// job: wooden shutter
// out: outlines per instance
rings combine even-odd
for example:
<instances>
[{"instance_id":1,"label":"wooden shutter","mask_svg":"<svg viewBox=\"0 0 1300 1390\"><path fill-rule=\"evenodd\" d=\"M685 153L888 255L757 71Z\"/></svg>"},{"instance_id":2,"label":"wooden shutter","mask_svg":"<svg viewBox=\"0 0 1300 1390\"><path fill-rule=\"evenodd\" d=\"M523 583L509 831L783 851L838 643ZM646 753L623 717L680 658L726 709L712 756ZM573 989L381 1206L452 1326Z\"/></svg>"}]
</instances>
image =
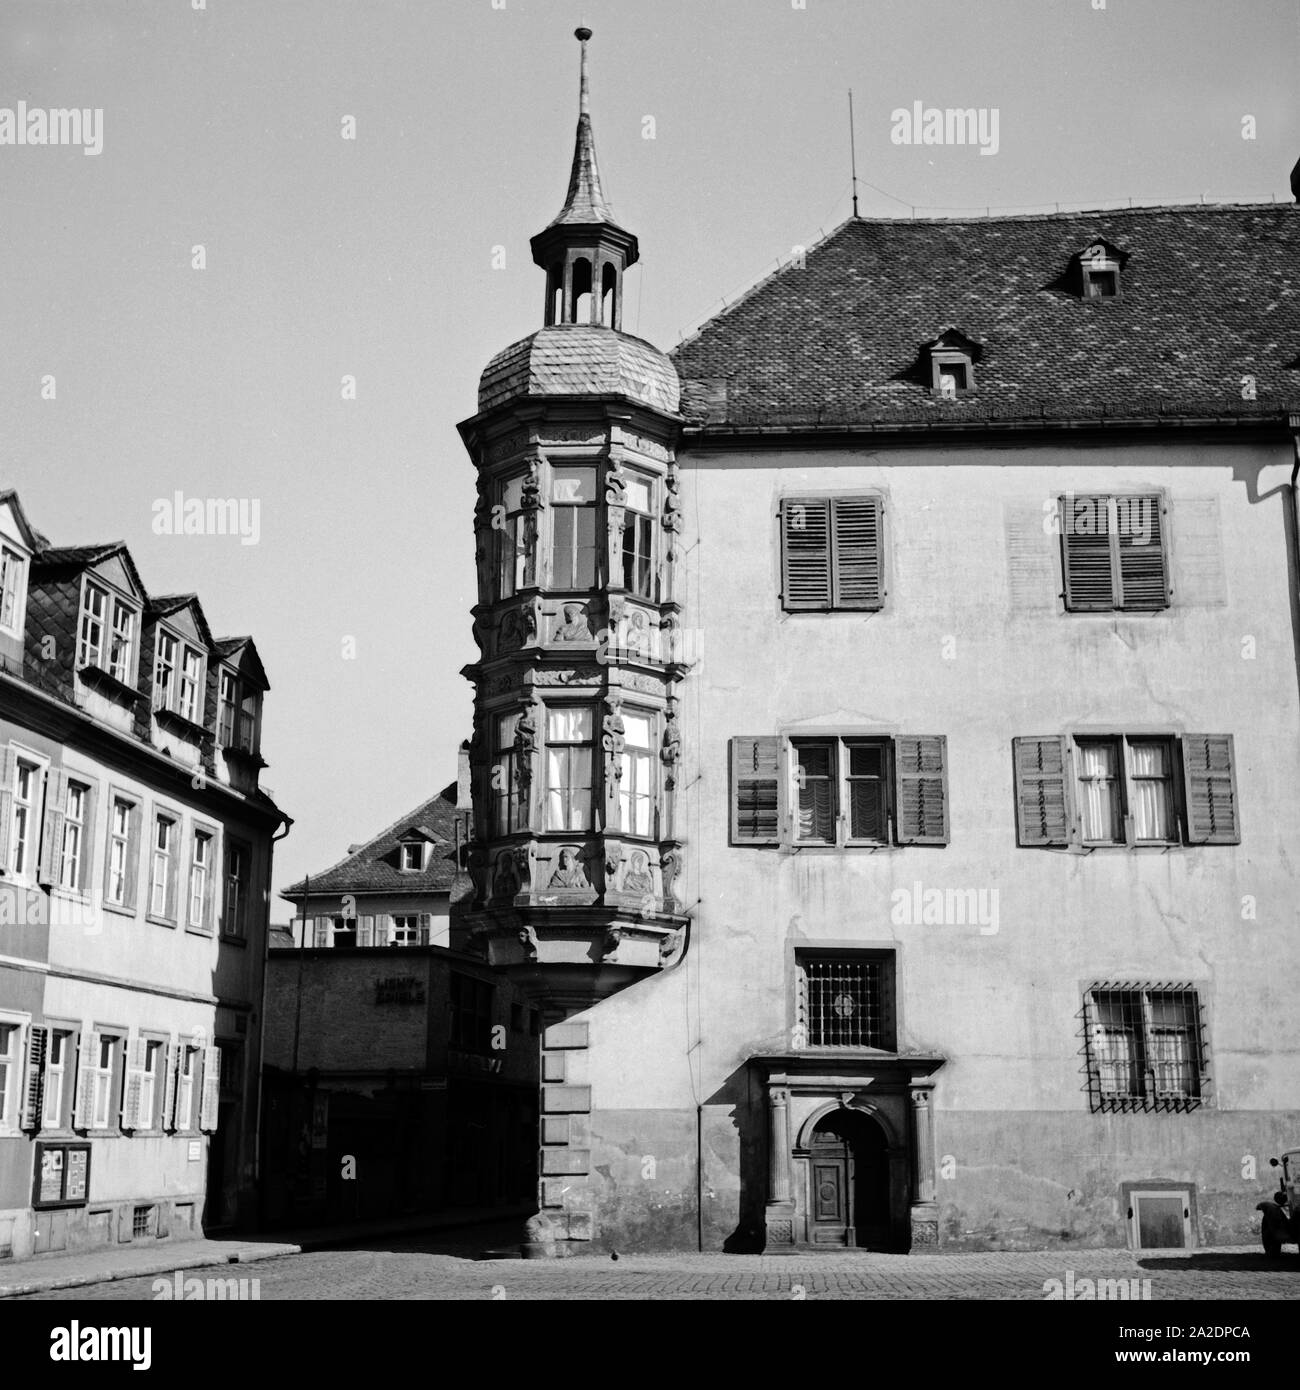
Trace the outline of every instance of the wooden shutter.
<instances>
[{"instance_id":1,"label":"wooden shutter","mask_svg":"<svg viewBox=\"0 0 1300 1390\"><path fill-rule=\"evenodd\" d=\"M206 1048L204 1052L202 1085L199 1124L199 1130L211 1133L217 1129L219 1109L220 1063L220 1047L213 1045Z\"/></svg>"},{"instance_id":2,"label":"wooden shutter","mask_svg":"<svg viewBox=\"0 0 1300 1390\"><path fill-rule=\"evenodd\" d=\"M1187 840L1193 844L1232 844L1241 843L1235 783L1233 737L1229 735L1189 734L1181 740L1186 798Z\"/></svg>"},{"instance_id":3,"label":"wooden shutter","mask_svg":"<svg viewBox=\"0 0 1300 1390\"><path fill-rule=\"evenodd\" d=\"M879 609L882 604L881 498L875 496L835 497L831 502L832 526L833 606L837 609Z\"/></svg>"},{"instance_id":4,"label":"wooden shutter","mask_svg":"<svg viewBox=\"0 0 1300 1390\"><path fill-rule=\"evenodd\" d=\"M99 1035L94 1029L82 1028L78 1039L73 1114L73 1128L85 1131L89 1126L93 1089L90 1072L98 1059Z\"/></svg>"},{"instance_id":5,"label":"wooden shutter","mask_svg":"<svg viewBox=\"0 0 1300 1390\"><path fill-rule=\"evenodd\" d=\"M138 888L138 873L141 851L142 808L140 803L130 803L128 815L128 830L125 872L124 905L132 909L136 907ZM112 822L110 809L110 827Z\"/></svg>"},{"instance_id":6,"label":"wooden shutter","mask_svg":"<svg viewBox=\"0 0 1300 1390\"><path fill-rule=\"evenodd\" d=\"M13 797L16 769L16 752L11 744L0 746L0 870L7 872L10 866L10 838L12 825Z\"/></svg>"},{"instance_id":7,"label":"wooden shutter","mask_svg":"<svg viewBox=\"0 0 1300 1390\"><path fill-rule=\"evenodd\" d=\"M81 784L86 788L83 800L83 826L81 840L81 862L78 868L78 887L83 891L89 892L93 885L93 860L96 835L96 814L99 790L99 782L89 779L84 779Z\"/></svg>"},{"instance_id":8,"label":"wooden shutter","mask_svg":"<svg viewBox=\"0 0 1300 1390\"><path fill-rule=\"evenodd\" d=\"M1109 497L1104 496L1078 496L1061 500L1061 526L1067 608L1077 611L1106 611L1114 608L1116 598L1111 546Z\"/></svg>"},{"instance_id":9,"label":"wooden shutter","mask_svg":"<svg viewBox=\"0 0 1300 1390\"><path fill-rule=\"evenodd\" d=\"M1166 557L1163 500L1159 494L1120 496L1115 499L1119 571L1120 603L1125 610L1157 610L1168 606L1168 571Z\"/></svg>"},{"instance_id":10,"label":"wooden shutter","mask_svg":"<svg viewBox=\"0 0 1300 1390\"><path fill-rule=\"evenodd\" d=\"M63 830L66 801L67 776L60 768L50 768L46 775L40 847L37 868L37 882L43 885L54 885L59 881L62 853Z\"/></svg>"},{"instance_id":11,"label":"wooden shutter","mask_svg":"<svg viewBox=\"0 0 1300 1390\"><path fill-rule=\"evenodd\" d=\"M827 498L784 498L781 504L783 606L788 611L827 609L831 606L832 591L831 580L830 509Z\"/></svg>"},{"instance_id":12,"label":"wooden shutter","mask_svg":"<svg viewBox=\"0 0 1300 1390\"><path fill-rule=\"evenodd\" d=\"M214 911L214 894L217 883L222 876L224 861L218 852L219 848L218 836L214 833L210 836L208 865L205 880L202 910L202 926L204 931L211 933L215 930Z\"/></svg>"},{"instance_id":13,"label":"wooden shutter","mask_svg":"<svg viewBox=\"0 0 1300 1390\"><path fill-rule=\"evenodd\" d=\"M1017 737L1013 741L1018 841L1021 846L1067 846L1070 839L1070 801L1069 784L1070 768L1066 739L1062 736Z\"/></svg>"},{"instance_id":14,"label":"wooden shutter","mask_svg":"<svg viewBox=\"0 0 1300 1390\"><path fill-rule=\"evenodd\" d=\"M160 1070L163 1084L162 1124L164 1130L173 1131L175 1120L175 1105L179 1071L180 1056L184 1046L172 1038L166 1045L163 1064Z\"/></svg>"},{"instance_id":15,"label":"wooden shutter","mask_svg":"<svg viewBox=\"0 0 1300 1390\"><path fill-rule=\"evenodd\" d=\"M25 1130L38 1130L41 1126L44 1090L45 1067L51 1030L46 1026L32 1024L27 1028L27 1043L19 1126Z\"/></svg>"},{"instance_id":16,"label":"wooden shutter","mask_svg":"<svg viewBox=\"0 0 1300 1390\"><path fill-rule=\"evenodd\" d=\"M894 743L896 804L895 819L897 842L901 844L947 844L949 840L946 747L946 735L907 736L899 735Z\"/></svg>"},{"instance_id":17,"label":"wooden shutter","mask_svg":"<svg viewBox=\"0 0 1300 1390\"><path fill-rule=\"evenodd\" d=\"M419 913L418 930L418 945L430 945L432 930L432 914L427 912Z\"/></svg>"},{"instance_id":18,"label":"wooden shutter","mask_svg":"<svg viewBox=\"0 0 1300 1390\"><path fill-rule=\"evenodd\" d=\"M358 918L358 947L368 947L374 945L374 926L375 918L370 915L363 915Z\"/></svg>"},{"instance_id":19,"label":"wooden shutter","mask_svg":"<svg viewBox=\"0 0 1300 1390\"><path fill-rule=\"evenodd\" d=\"M323 948L330 946L332 925L330 917L318 917L314 919L314 938L313 943L316 948Z\"/></svg>"},{"instance_id":20,"label":"wooden shutter","mask_svg":"<svg viewBox=\"0 0 1300 1390\"><path fill-rule=\"evenodd\" d=\"M138 1035L130 1039L125 1053L122 1129L136 1130L147 1126L142 1124L141 1113L143 1094L144 1068L147 1054L145 1038Z\"/></svg>"},{"instance_id":21,"label":"wooden shutter","mask_svg":"<svg viewBox=\"0 0 1300 1390\"><path fill-rule=\"evenodd\" d=\"M777 845L780 840L780 738L776 736L742 736L731 739L731 843L750 845Z\"/></svg>"}]
</instances>

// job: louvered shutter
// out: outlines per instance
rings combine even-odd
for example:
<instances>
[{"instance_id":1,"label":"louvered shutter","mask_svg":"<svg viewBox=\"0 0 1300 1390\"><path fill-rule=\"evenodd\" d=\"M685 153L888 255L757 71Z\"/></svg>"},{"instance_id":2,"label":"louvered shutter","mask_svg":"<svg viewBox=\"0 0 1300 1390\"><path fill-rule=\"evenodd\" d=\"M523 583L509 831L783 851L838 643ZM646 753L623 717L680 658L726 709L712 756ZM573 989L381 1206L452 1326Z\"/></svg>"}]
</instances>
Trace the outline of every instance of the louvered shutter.
<instances>
[{"instance_id":1,"label":"louvered shutter","mask_svg":"<svg viewBox=\"0 0 1300 1390\"><path fill-rule=\"evenodd\" d=\"M167 1131L174 1130L176 1093L178 1082L180 1057L183 1045L172 1039L166 1044L164 1061L161 1071L163 1082L162 1128Z\"/></svg>"},{"instance_id":2,"label":"louvered shutter","mask_svg":"<svg viewBox=\"0 0 1300 1390\"><path fill-rule=\"evenodd\" d=\"M370 915L363 915L358 918L358 946L367 947L374 945L374 926L375 918Z\"/></svg>"},{"instance_id":3,"label":"louvered shutter","mask_svg":"<svg viewBox=\"0 0 1300 1390\"><path fill-rule=\"evenodd\" d=\"M1021 846L1067 846L1070 838L1069 762L1066 741L1062 736L1017 737L1013 741L1018 841Z\"/></svg>"},{"instance_id":4,"label":"louvered shutter","mask_svg":"<svg viewBox=\"0 0 1300 1390\"><path fill-rule=\"evenodd\" d=\"M83 823L81 839L81 862L78 868L77 885L84 891L89 891L93 884L93 859L96 834L96 813L99 791L99 785L97 781L87 779L84 783L85 791L83 802Z\"/></svg>"},{"instance_id":5,"label":"louvered shutter","mask_svg":"<svg viewBox=\"0 0 1300 1390\"><path fill-rule=\"evenodd\" d=\"M742 736L731 739L731 840L733 844L760 845L776 845L780 839L780 738L776 736Z\"/></svg>"},{"instance_id":6,"label":"louvered shutter","mask_svg":"<svg viewBox=\"0 0 1300 1390\"><path fill-rule=\"evenodd\" d=\"M946 736L900 736L895 739L896 831L898 844L947 844L949 840L947 791Z\"/></svg>"},{"instance_id":7,"label":"louvered shutter","mask_svg":"<svg viewBox=\"0 0 1300 1390\"><path fill-rule=\"evenodd\" d=\"M831 500L832 528L833 606L838 609L877 609L882 605L881 522L881 498L873 496L858 497L838 497Z\"/></svg>"},{"instance_id":8,"label":"louvered shutter","mask_svg":"<svg viewBox=\"0 0 1300 1390\"><path fill-rule=\"evenodd\" d=\"M51 1030L43 1025L29 1025L27 1032L26 1061L23 1076L23 1086L20 1125L21 1129L34 1131L40 1129L43 1103L45 1068Z\"/></svg>"},{"instance_id":9,"label":"louvered shutter","mask_svg":"<svg viewBox=\"0 0 1300 1390\"><path fill-rule=\"evenodd\" d=\"M89 1111L92 1101L93 1088L91 1070L98 1060L99 1034L92 1029L82 1028L78 1039L73 1114L73 1128L81 1130L88 1130L90 1118Z\"/></svg>"},{"instance_id":10,"label":"louvered shutter","mask_svg":"<svg viewBox=\"0 0 1300 1390\"><path fill-rule=\"evenodd\" d=\"M314 919L314 946L318 948L328 947L331 939L331 919L327 917L318 917Z\"/></svg>"},{"instance_id":11,"label":"louvered shutter","mask_svg":"<svg viewBox=\"0 0 1300 1390\"><path fill-rule=\"evenodd\" d=\"M1191 844L1232 844L1241 843L1235 783L1233 737L1229 735L1196 734L1183 736L1182 748L1186 801L1187 839Z\"/></svg>"},{"instance_id":12,"label":"louvered shutter","mask_svg":"<svg viewBox=\"0 0 1300 1390\"><path fill-rule=\"evenodd\" d=\"M1168 606L1168 582L1162 500L1159 494L1117 497L1115 501L1120 583L1119 601L1125 610L1157 610Z\"/></svg>"},{"instance_id":13,"label":"louvered shutter","mask_svg":"<svg viewBox=\"0 0 1300 1390\"><path fill-rule=\"evenodd\" d=\"M16 753L12 746L7 744L0 748L0 870L8 872L10 865L10 840L13 812L13 797L16 769Z\"/></svg>"},{"instance_id":14,"label":"louvered shutter","mask_svg":"<svg viewBox=\"0 0 1300 1390\"><path fill-rule=\"evenodd\" d=\"M66 774L60 769L52 768L46 773L44 806L37 871L37 882L43 885L57 884L60 873L67 780Z\"/></svg>"},{"instance_id":15,"label":"louvered shutter","mask_svg":"<svg viewBox=\"0 0 1300 1390\"><path fill-rule=\"evenodd\" d=\"M215 1045L206 1048L204 1052L202 1086L199 1125L200 1130L211 1133L217 1129L219 1109L220 1067L220 1048Z\"/></svg>"},{"instance_id":16,"label":"louvered shutter","mask_svg":"<svg viewBox=\"0 0 1300 1390\"><path fill-rule=\"evenodd\" d=\"M142 809L138 802L130 806L128 817L128 831L124 897L126 906L134 909L137 900L138 884L138 872L141 850Z\"/></svg>"},{"instance_id":17,"label":"louvered shutter","mask_svg":"<svg viewBox=\"0 0 1300 1390\"><path fill-rule=\"evenodd\" d=\"M1104 611L1115 606L1115 586L1112 561L1109 497L1104 496L1078 496L1061 500L1061 523L1067 608L1077 611Z\"/></svg>"},{"instance_id":18,"label":"louvered shutter","mask_svg":"<svg viewBox=\"0 0 1300 1390\"><path fill-rule=\"evenodd\" d=\"M827 609L831 606L830 506L826 498L784 498L781 504L783 606L788 611Z\"/></svg>"},{"instance_id":19,"label":"louvered shutter","mask_svg":"<svg viewBox=\"0 0 1300 1390\"><path fill-rule=\"evenodd\" d=\"M122 1111L122 1129L133 1130L143 1128L141 1116L146 1048L145 1040L138 1035L130 1040L126 1054Z\"/></svg>"},{"instance_id":20,"label":"louvered shutter","mask_svg":"<svg viewBox=\"0 0 1300 1390\"><path fill-rule=\"evenodd\" d=\"M418 944L423 945L430 944L432 929L432 914L425 912L419 914L418 929Z\"/></svg>"}]
</instances>

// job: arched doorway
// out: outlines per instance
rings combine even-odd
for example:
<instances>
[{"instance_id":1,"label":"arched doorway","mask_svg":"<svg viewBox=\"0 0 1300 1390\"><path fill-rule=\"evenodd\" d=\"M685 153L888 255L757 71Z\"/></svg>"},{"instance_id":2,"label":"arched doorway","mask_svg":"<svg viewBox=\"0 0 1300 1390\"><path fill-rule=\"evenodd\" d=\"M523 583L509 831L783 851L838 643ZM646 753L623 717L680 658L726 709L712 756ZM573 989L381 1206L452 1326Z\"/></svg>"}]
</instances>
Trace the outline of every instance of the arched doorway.
<instances>
[{"instance_id":1,"label":"arched doorway","mask_svg":"<svg viewBox=\"0 0 1300 1390\"><path fill-rule=\"evenodd\" d=\"M880 1125L864 1113L849 1109L838 1109L824 1116L816 1125L809 1146L809 1239L813 1244L851 1246L882 1250L890 1249L890 1178L886 1136Z\"/></svg>"}]
</instances>

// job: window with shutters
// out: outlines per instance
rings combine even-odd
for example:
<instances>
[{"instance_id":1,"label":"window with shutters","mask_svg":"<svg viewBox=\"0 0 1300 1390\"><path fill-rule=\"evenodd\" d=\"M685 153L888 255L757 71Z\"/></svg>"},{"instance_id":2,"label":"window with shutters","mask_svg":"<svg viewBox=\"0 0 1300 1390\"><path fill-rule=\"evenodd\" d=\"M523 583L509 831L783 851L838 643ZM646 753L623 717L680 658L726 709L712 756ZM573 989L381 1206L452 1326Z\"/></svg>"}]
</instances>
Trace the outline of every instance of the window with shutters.
<instances>
[{"instance_id":1,"label":"window with shutters","mask_svg":"<svg viewBox=\"0 0 1300 1390\"><path fill-rule=\"evenodd\" d=\"M802 847L874 847L889 844L948 844L946 736L903 735L883 739L845 734L812 738L735 738L731 746L732 843Z\"/></svg>"},{"instance_id":2,"label":"window with shutters","mask_svg":"<svg viewBox=\"0 0 1300 1390\"><path fill-rule=\"evenodd\" d=\"M1020 845L1095 849L1108 846L1133 847L1240 843L1231 735L1163 735L1133 734L1026 737L1014 740L1017 824Z\"/></svg>"},{"instance_id":3,"label":"window with shutters","mask_svg":"<svg viewBox=\"0 0 1300 1390\"><path fill-rule=\"evenodd\" d=\"M88 830L88 815L90 800L90 789L88 785L70 780L67 786L65 799L59 879L59 886L69 891L80 891L86 887L89 877Z\"/></svg>"},{"instance_id":4,"label":"window with shutters","mask_svg":"<svg viewBox=\"0 0 1300 1390\"><path fill-rule=\"evenodd\" d=\"M42 1128L46 1130L61 1130L71 1128L72 1085L76 1065L77 1035L74 1029L51 1025L46 1057L43 1091Z\"/></svg>"},{"instance_id":5,"label":"window with shutters","mask_svg":"<svg viewBox=\"0 0 1300 1390\"><path fill-rule=\"evenodd\" d=\"M99 1031L93 1034L93 1045L88 1059L87 1082L89 1089L89 1128L99 1130L117 1128L120 1116L119 1100L121 1091L119 1083L123 1040L120 1035L106 1031Z\"/></svg>"},{"instance_id":6,"label":"window with shutters","mask_svg":"<svg viewBox=\"0 0 1300 1390\"><path fill-rule=\"evenodd\" d=\"M358 946L359 942L358 927L358 918L337 916L332 919L332 945L336 948L349 948Z\"/></svg>"},{"instance_id":7,"label":"window with shutters","mask_svg":"<svg viewBox=\"0 0 1300 1390\"><path fill-rule=\"evenodd\" d=\"M0 805L8 802L8 872L14 879L30 880L35 877L41 837L43 792L46 779L44 764L10 750L8 795L0 798Z\"/></svg>"},{"instance_id":8,"label":"window with shutters","mask_svg":"<svg viewBox=\"0 0 1300 1390\"><path fill-rule=\"evenodd\" d=\"M1059 499L1066 609L1077 612L1156 611L1169 607L1164 498L1160 493L1122 495L1067 495Z\"/></svg>"},{"instance_id":9,"label":"window with shutters","mask_svg":"<svg viewBox=\"0 0 1300 1390\"><path fill-rule=\"evenodd\" d=\"M1184 983L1146 984L1108 981L1095 983L1085 991L1083 1015L1087 1086L1093 1111L1190 1110L1202 1104L1205 1079L1205 1052L1200 1001L1195 986Z\"/></svg>"},{"instance_id":10,"label":"window with shutters","mask_svg":"<svg viewBox=\"0 0 1300 1390\"><path fill-rule=\"evenodd\" d=\"M895 961L893 952L870 951L796 952L796 1002L792 1039L795 1050L812 1047L862 1047L894 1051L896 1044L895 1005Z\"/></svg>"},{"instance_id":11,"label":"window with shutters","mask_svg":"<svg viewBox=\"0 0 1300 1390\"><path fill-rule=\"evenodd\" d=\"M419 916L414 914L393 916L389 945L396 947L416 946L420 944Z\"/></svg>"},{"instance_id":12,"label":"window with shutters","mask_svg":"<svg viewBox=\"0 0 1300 1390\"><path fill-rule=\"evenodd\" d=\"M22 1078L21 1053L25 1026L23 1020L13 1015L0 1015L0 1133L18 1133L21 1082Z\"/></svg>"},{"instance_id":13,"label":"window with shutters","mask_svg":"<svg viewBox=\"0 0 1300 1390\"><path fill-rule=\"evenodd\" d=\"M124 1099L122 1127L137 1133L161 1129L163 1096L163 1071L166 1055L166 1039L141 1035L130 1040Z\"/></svg>"},{"instance_id":14,"label":"window with shutters","mask_svg":"<svg viewBox=\"0 0 1300 1390\"><path fill-rule=\"evenodd\" d=\"M196 1104L200 1058L200 1047L182 1043L179 1050L179 1058L176 1073L176 1093L172 1128L178 1132L187 1132L195 1130L197 1126Z\"/></svg>"},{"instance_id":15,"label":"window with shutters","mask_svg":"<svg viewBox=\"0 0 1300 1390\"><path fill-rule=\"evenodd\" d=\"M782 560L783 608L789 612L881 609L884 598L883 561L883 505L879 495L865 495L789 497L782 499L780 517Z\"/></svg>"}]
</instances>

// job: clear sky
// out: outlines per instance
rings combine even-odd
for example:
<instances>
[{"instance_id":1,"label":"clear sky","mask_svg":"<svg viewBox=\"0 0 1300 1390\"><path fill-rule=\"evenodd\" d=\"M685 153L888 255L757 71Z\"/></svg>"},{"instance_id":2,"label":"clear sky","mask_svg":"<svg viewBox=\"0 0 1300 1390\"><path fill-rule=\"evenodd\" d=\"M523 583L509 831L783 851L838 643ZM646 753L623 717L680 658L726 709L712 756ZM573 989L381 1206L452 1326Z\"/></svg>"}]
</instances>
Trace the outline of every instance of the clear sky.
<instances>
[{"instance_id":1,"label":"clear sky","mask_svg":"<svg viewBox=\"0 0 1300 1390\"><path fill-rule=\"evenodd\" d=\"M473 595L472 470L453 426L474 412L477 375L492 353L540 326L542 282L526 244L563 203L576 111L577 23L591 26L593 124L607 193L622 223L641 237L642 263L629 274L625 327L665 347L850 212L847 89L854 88L862 214L881 217L1174 201L1291 201L1287 177L1300 152L1300 4L1287 0L879 0L205 0L4 0L0 12L0 108L103 108L103 151L0 144L0 485L17 487L34 523L59 544L125 539L152 593L198 591L214 632L254 634L272 682L265 719L266 781L297 824L277 853L275 888L322 868L454 778L456 744L469 734ZM998 149L891 144L891 111L917 103L998 111ZM154 501L176 493L259 502L258 544L231 537L154 535ZM356 377L356 400L342 400L343 376Z\"/></svg>"}]
</instances>

